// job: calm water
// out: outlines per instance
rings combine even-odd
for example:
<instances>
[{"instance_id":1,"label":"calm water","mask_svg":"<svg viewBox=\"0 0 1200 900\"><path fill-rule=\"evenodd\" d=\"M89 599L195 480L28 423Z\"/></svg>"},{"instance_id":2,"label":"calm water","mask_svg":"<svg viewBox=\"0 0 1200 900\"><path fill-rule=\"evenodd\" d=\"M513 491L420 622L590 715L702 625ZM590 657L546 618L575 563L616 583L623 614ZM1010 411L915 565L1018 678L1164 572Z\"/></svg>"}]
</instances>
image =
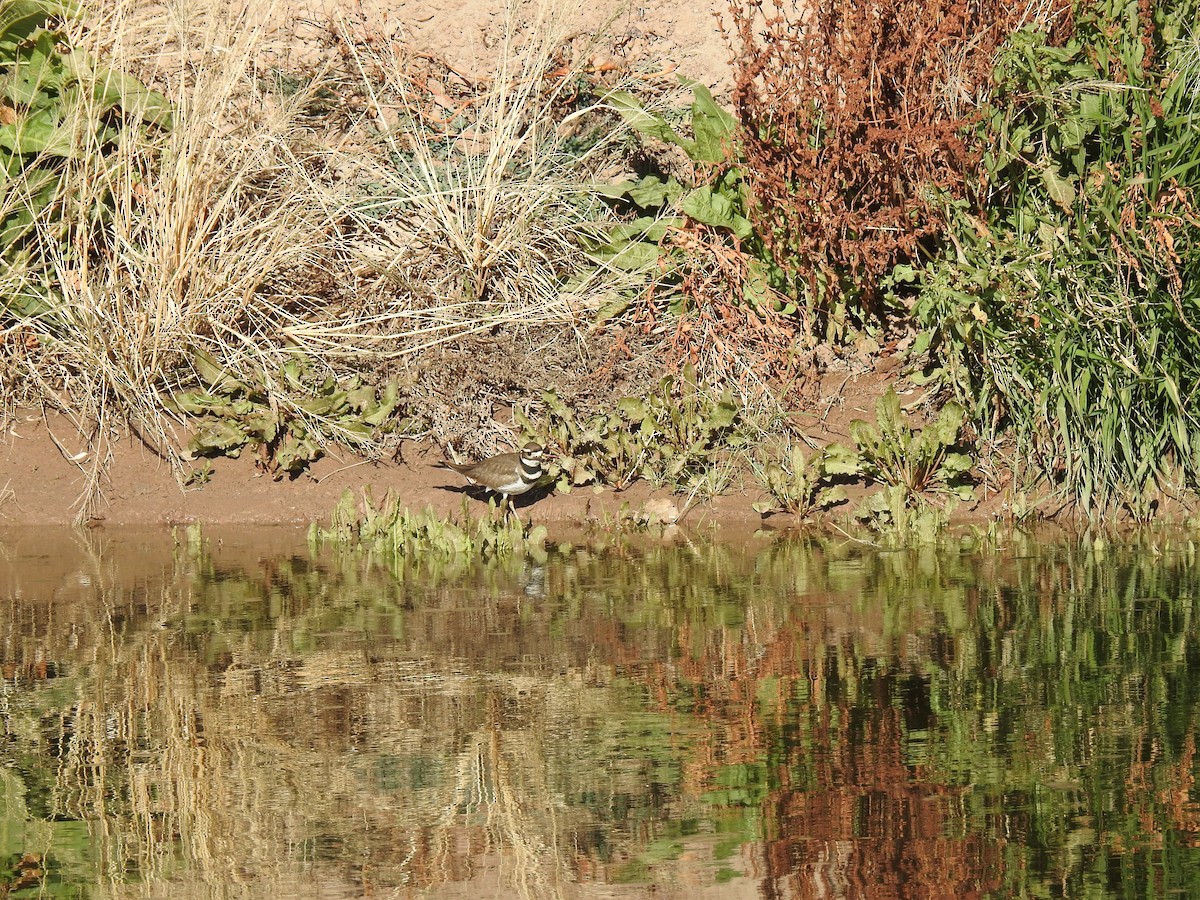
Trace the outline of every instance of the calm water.
<instances>
[{"instance_id":1,"label":"calm water","mask_svg":"<svg viewBox=\"0 0 1200 900\"><path fill-rule=\"evenodd\" d=\"M1200 897L1200 807L1195 784L1200 695L1200 567L1186 540L1174 537L1106 551L1017 537L996 553L877 552L846 541L572 548L486 566L399 562L311 550L295 532L128 533L109 530L81 536L62 531L0 533L0 722L0 895L70 897L1144 897Z\"/></svg>"}]
</instances>

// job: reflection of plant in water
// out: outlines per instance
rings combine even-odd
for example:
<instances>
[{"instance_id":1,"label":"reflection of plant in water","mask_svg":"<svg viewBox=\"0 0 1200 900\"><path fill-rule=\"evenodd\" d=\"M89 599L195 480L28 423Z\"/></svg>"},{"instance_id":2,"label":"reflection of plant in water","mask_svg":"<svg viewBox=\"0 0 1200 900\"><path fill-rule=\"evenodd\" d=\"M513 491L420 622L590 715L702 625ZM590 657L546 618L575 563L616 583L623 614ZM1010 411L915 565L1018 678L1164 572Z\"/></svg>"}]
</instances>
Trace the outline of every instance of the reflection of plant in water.
<instances>
[{"instance_id":1,"label":"reflection of plant in water","mask_svg":"<svg viewBox=\"0 0 1200 900\"><path fill-rule=\"evenodd\" d=\"M407 586L362 557L285 555L241 567L223 563L218 544L193 529L180 544L159 588L95 582L89 603L119 625L82 646L75 695L59 698L61 724L51 745L35 737L40 754L52 754L54 815L77 822L102 817L107 835L98 878L122 880L132 860L144 881L220 884L237 865L263 893L302 893L309 866L340 879L343 871L323 868L333 846L333 859L373 858L372 883L422 886L458 880L482 848L491 848L513 868L510 880L529 896L552 896L577 862L560 851L567 846L603 861L636 833L618 837L629 812L644 807L647 823L659 821L665 799L646 796L648 783L673 793L678 781L678 755L664 751L681 730L644 711L644 693L599 671L583 678L587 655L538 658L520 652L514 621L542 635L535 645L551 646L556 610L541 611L528 563L467 567L456 585ZM59 635L54 652L69 655L66 637ZM580 638L582 625L563 620Z\"/></svg>"},{"instance_id":2,"label":"reflection of plant in water","mask_svg":"<svg viewBox=\"0 0 1200 900\"><path fill-rule=\"evenodd\" d=\"M822 564L805 566L808 588L819 597L840 586L858 595L855 628L840 628L834 609L799 611L794 624L778 623L778 640L731 659L727 641L680 672L683 682L705 686L714 746L727 748L711 776L711 800L725 809L724 831L776 835L763 857L785 862L773 875L799 895L826 876L855 880L862 872L905 873L906 885L920 884L923 896L949 895L971 885L1009 897L1069 885L1068 896L1082 895L1083 885L1118 864L1141 884L1152 867L1183 865L1184 848L1171 849L1158 835L1191 822L1176 789L1148 791L1146 785L1188 784L1200 699L1190 658L1200 658L1193 601L1200 583L1187 556L1114 552L1102 544L1089 555L1027 545L1020 563L934 552L877 554L825 545ZM1090 857L1044 855L1039 848L1095 838L1079 822L1103 822L1106 851ZM1155 848L1158 856L1120 861L1119 847ZM1077 789L1047 788L1066 779ZM1149 758L1133 750L1155 746ZM990 824L1004 819L1002 835Z\"/></svg>"},{"instance_id":3,"label":"reflection of plant in water","mask_svg":"<svg viewBox=\"0 0 1200 900\"><path fill-rule=\"evenodd\" d=\"M467 881L486 860L500 860L508 885L535 897L568 882L736 877L750 851L778 891L806 897L822 872L854 886L869 871L885 885L900 873L924 896L1082 894L1087 884L1117 868L1134 883L1164 871L1169 889L1189 893L1190 778L1200 702L1195 562L1164 539L1138 553L1096 542L1081 550L1010 536L1004 555L937 551L877 553L855 542L761 542L753 552L702 543L583 547L464 568L431 584L353 553L257 553L197 534L132 579L101 557L44 608L16 598L0 610L0 629L21 660L42 652L67 674L4 724L42 783L26 779L27 821L104 823L85 846L107 885L124 882L132 860L146 885L221 885L235 866L259 893L301 892L316 876L360 893L363 886L415 889ZM1083 854L1059 852L1073 843L1096 848Z\"/></svg>"}]
</instances>

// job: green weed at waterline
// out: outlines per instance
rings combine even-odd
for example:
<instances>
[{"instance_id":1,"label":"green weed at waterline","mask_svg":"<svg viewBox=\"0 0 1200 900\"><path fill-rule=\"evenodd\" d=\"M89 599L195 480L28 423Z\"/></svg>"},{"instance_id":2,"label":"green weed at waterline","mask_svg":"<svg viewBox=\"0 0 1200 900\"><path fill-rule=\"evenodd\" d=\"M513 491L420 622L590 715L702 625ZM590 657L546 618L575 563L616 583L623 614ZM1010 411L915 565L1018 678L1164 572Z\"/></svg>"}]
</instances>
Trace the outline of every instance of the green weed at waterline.
<instances>
[{"instance_id":1,"label":"green weed at waterline","mask_svg":"<svg viewBox=\"0 0 1200 900\"><path fill-rule=\"evenodd\" d=\"M934 422L915 430L903 416L898 395L890 385L876 405L876 426L861 420L851 421L849 429L863 462L863 472L869 479L882 485L882 489L869 495L854 515L874 531L900 543L928 543L936 540L947 526L952 505L975 497L967 476L975 461L969 454L955 450L965 419L965 409L953 400L943 407ZM926 494L931 491L950 495L946 504L934 504Z\"/></svg>"},{"instance_id":2,"label":"green weed at waterline","mask_svg":"<svg viewBox=\"0 0 1200 900\"><path fill-rule=\"evenodd\" d=\"M935 505L925 496L913 494L902 485L886 485L866 498L855 511L855 518L890 545L905 546L916 544L934 544L946 537L952 508L958 501L952 497L945 505Z\"/></svg>"},{"instance_id":3,"label":"green weed at waterline","mask_svg":"<svg viewBox=\"0 0 1200 900\"><path fill-rule=\"evenodd\" d=\"M376 506L369 489L363 491L361 507L349 489L333 511L329 527L323 528L314 523L309 530L309 542L315 549L325 544L364 548L395 561L436 556L445 559L464 557L490 558L511 556L515 553L545 554L547 532L544 526L525 525L515 515L471 517L464 515L464 525L438 515L431 508L415 513L400 505L399 499L390 493Z\"/></svg>"},{"instance_id":4,"label":"green weed at waterline","mask_svg":"<svg viewBox=\"0 0 1200 900\"><path fill-rule=\"evenodd\" d=\"M771 500L755 502L751 507L760 514L780 510L802 518L844 502L847 496L844 486L834 480L860 474L863 467L863 457L843 445L833 444L808 457L799 444L794 444L782 461L773 461L754 467L758 480L771 496Z\"/></svg>"},{"instance_id":5,"label":"green weed at waterline","mask_svg":"<svg viewBox=\"0 0 1200 900\"><path fill-rule=\"evenodd\" d=\"M911 494L934 490L952 494L962 500L973 499L973 489L965 479L974 462L968 454L954 451L965 419L965 409L955 401L945 404L934 422L915 431L902 414L899 398L892 386L876 403L876 426L860 420L851 421L849 431L863 459L863 471L868 477L889 487L898 487Z\"/></svg>"}]
</instances>

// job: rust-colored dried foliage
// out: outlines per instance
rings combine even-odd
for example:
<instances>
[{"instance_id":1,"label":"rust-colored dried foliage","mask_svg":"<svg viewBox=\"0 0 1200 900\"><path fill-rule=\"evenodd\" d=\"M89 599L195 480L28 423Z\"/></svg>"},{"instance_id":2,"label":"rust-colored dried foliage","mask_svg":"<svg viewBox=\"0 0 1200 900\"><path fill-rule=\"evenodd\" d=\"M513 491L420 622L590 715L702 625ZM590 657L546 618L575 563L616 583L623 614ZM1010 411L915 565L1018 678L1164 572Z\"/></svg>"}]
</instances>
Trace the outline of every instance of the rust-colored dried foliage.
<instances>
[{"instance_id":1,"label":"rust-colored dried foliage","mask_svg":"<svg viewBox=\"0 0 1200 900\"><path fill-rule=\"evenodd\" d=\"M756 0L731 7L736 112L742 125L747 180L754 197L752 220L778 262L812 298L820 298L820 276L837 286L847 277L869 303L875 297L877 280L897 262L915 257L920 243L941 231L941 206L946 198L963 198L980 151L969 138L988 86L996 50L1013 30L1034 17L1030 3L987 0L816 0L810 3ZM1036 17L1057 16L1069 8L1068 2L1039 3Z\"/></svg>"}]
</instances>

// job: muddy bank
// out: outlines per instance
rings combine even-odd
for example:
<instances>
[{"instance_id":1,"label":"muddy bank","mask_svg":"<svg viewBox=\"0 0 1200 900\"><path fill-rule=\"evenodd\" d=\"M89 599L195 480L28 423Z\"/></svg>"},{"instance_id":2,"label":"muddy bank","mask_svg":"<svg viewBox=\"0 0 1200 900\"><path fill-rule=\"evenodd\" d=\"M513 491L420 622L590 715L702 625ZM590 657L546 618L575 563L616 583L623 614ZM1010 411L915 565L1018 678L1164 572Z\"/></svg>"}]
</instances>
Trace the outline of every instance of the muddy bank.
<instances>
[{"instance_id":1,"label":"muddy bank","mask_svg":"<svg viewBox=\"0 0 1200 900\"><path fill-rule=\"evenodd\" d=\"M253 525L303 525L325 521L344 492L369 489L377 500L390 491L413 511L430 507L443 516L459 514L465 502L472 513L485 511L486 502L465 491L462 477L436 466L443 454L433 443L405 443L395 458L367 461L335 448L300 477L276 481L256 466L252 452L237 459L212 459L212 474L206 483L182 487L171 464L132 437L124 437L112 446L112 460L98 481L100 501L88 520L92 526ZM80 439L66 420L25 415L11 424L0 447L0 526L70 525L78 518L94 461L81 447ZM676 509L689 526L700 527L716 523L746 527L763 521L750 505L766 496L759 490L745 489L688 508L687 498L637 482L626 490L579 488L568 494L546 491L516 499L521 517L562 527L611 524L622 518L638 517L665 518Z\"/></svg>"}]
</instances>

